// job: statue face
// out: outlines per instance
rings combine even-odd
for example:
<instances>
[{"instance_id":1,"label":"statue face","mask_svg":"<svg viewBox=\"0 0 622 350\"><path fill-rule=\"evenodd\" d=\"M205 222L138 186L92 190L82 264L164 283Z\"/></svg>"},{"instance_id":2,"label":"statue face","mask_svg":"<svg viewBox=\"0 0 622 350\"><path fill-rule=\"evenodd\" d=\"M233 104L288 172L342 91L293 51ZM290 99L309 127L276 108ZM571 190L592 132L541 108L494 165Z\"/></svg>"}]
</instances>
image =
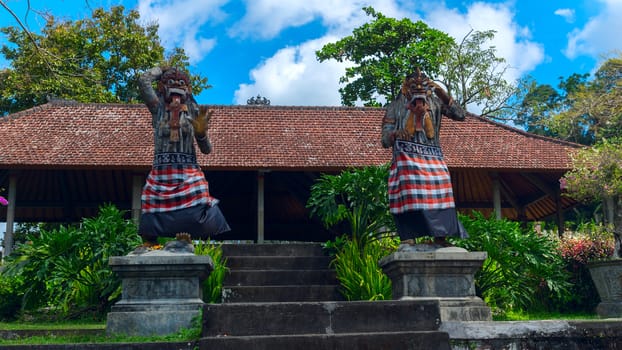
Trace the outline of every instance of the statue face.
<instances>
[{"instance_id":1,"label":"statue face","mask_svg":"<svg viewBox=\"0 0 622 350\"><path fill-rule=\"evenodd\" d=\"M419 70L417 72L410 75L406 77L402 86L402 94L410 101L419 98L425 98L428 91L428 77Z\"/></svg>"},{"instance_id":2,"label":"statue face","mask_svg":"<svg viewBox=\"0 0 622 350\"><path fill-rule=\"evenodd\" d=\"M189 78L185 73L175 68L172 68L165 71L162 75L158 84L158 90L164 97L166 102L170 102L174 99L179 99L179 102L183 103L187 100L188 96L191 92L191 88L189 84Z\"/></svg>"}]
</instances>

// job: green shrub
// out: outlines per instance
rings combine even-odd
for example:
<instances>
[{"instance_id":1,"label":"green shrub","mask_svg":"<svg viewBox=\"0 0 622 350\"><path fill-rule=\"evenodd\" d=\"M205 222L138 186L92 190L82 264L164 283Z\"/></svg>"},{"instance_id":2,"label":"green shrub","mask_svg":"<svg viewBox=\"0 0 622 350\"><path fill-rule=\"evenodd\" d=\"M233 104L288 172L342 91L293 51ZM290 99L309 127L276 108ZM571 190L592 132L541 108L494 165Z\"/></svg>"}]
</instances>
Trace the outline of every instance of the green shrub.
<instances>
[{"instance_id":1,"label":"green shrub","mask_svg":"<svg viewBox=\"0 0 622 350\"><path fill-rule=\"evenodd\" d=\"M562 300L568 296L570 285L568 281L569 277L564 268L565 264L558 252L555 240L545 236L540 236L532 230L522 229L519 223L507 220L486 219L481 213L475 212L470 216L460 215L460 219L470 236L467 240L455 240L456 245L463 247L470 251L486 251L488 255L481 270L477 272L475 282L478 294L482 297L495 313L502 314L510 310L517 311L547 307L543 304L542 295L552 295Z\"/></svg>"},{"instance_id":2,"label":"green shrub","mask_svg":"<svg viewBox=\"0 0 622 350\"><path fill-rule=\"evenodd\" d=\"M58 316L70 318L78 316L84 317L85 313L101 319L120 296L120 280L113 273L107 264L110 256L126 255L141 243L135 224L123 218L123 213L111 205L101 206L97 218L84 218L79 226L64 226L50 231L43 229L38 232L28 234L26 243L20 244L12 255L7 258L7 263L2 275L21 278L29 283L24 284L23 309L28 310L36 310L42 307L47 307L59 312Z\"/></svg>"},{"instance_id":3,"label":"green shrub","mask_svg":"<svg viewBox=\"0 0 622 350\"><path fill-rule=\"evenodd\" d=\"M337 278L340 283L340 292L348 301L361 300L390 300L392 296L391 282L378 265L378 261L395 250L397 244L395 240L391 238L387 238L371 241L364 245L359 241L343 237L336 241L337 244L328 244L335 253L331 266L335 268Z\"/></svg>"},{"instance_id":4,"label":"green shrub","mask_svg":"<svg viewBox=\"0 0 622 350\"><path fill-rule=\"evenodd\" d=\"M220 303L222 300L222 292L223 282L227 272L226 259L223 255L222 244L217 245L209 242L199 241L199 243L195 245L195 255L207 255L211 257L213 264L213 269L203 283L203 301L206 303Z\"/></svg>"},{"instance_id":5,"label":"green shrub","mask_svg":"<svg viewBox=\"0 0 622 350\"><path fill-rule=\"evenodd\" d=\"M388 210L387 182L388 174L388 165L352 169L344 171L337 175L322 175L311 188L311 194L306 206L311 209L311 214L319 217L327 228L343 223L348 223L349 232L341 232L341 234L347 234L354 239L365 244L365 240L374 240L384 231L392 232L394 225L393 219Z\"/></svg>"},{"instance_id":6,"label":"green shrub","mask_svg":"<svg viewBox=\"0 0 622 350\"><path fill-rule=\"evenodd\" d=\"M17 319L21 308L21 302L23 294L19 291L23 289L23 281L19 278L4 276L0 273L0 321L13 321Z\"/></svg>"}]
</instances>

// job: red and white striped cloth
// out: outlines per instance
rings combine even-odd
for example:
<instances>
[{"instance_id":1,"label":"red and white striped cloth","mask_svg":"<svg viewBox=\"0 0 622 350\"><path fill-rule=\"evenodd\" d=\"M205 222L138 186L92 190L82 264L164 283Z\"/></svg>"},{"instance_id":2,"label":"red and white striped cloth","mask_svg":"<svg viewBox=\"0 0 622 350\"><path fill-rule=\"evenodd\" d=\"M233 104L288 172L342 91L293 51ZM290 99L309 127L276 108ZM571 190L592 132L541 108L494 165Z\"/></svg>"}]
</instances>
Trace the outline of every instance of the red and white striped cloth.
<instances>
[{"instance_id":1,"label":"red and white striped cloth","mask_svg":"<svg viewBox=\"0 0 622 350\"><path fill-rule=\"evenodd\" d=\"M192 207L201 204L208 204L213 205L217 200L210 196L208 183L202 171L198 165L194 164L169 164L154 166L148 176L141 195L142 209L142 213L148 213L163 212Z\"/></svg>"},{"instance_id":2,"label":"red and white striped cloth","mask_svg":"<svg viewBox=\"0 0 622 350\"><path fill-rule=\"evenodd\" d=\"M450 175L439 146L424 145L406 141L398 140L394 146L393 161L390 168L388 187L390 210L391 214L399 214L410 211L417 210L444 209L455 207Z\"/></svg>"}]
</instances>

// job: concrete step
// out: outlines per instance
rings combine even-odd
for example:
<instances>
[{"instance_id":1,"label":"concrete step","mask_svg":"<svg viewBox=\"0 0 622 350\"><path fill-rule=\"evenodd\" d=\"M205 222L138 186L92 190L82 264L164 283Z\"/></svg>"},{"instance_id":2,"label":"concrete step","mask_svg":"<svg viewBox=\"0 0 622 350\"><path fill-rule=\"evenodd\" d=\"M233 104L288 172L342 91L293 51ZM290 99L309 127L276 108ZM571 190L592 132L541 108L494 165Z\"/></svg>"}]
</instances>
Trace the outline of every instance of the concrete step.
<instances>
[{"instance_id":1,"label":"concrete step","mask_svg":"<svg viewBox=\"0 0 622 350\"><path fill-rule=\"evenodd\" d=\"M237 269L235 270L229 270L226 276L226 284L230 286L269 285L307 285L338 284L336 277L335 271L330 269L306 270L247 270Z\"/></svg>"},{"instance_id":2,"label":"concrete step","mask_svg":"<svg viewBox=\"0 0 622 350\"><path fill-rule=\"evenodd\" d=\"M332 259L322 248L319 243L274 244L223 244L223 254L226 258L228 270L223 283L222 303L266 302L325 301L344 300L339 291L339 284L335 276L335 272L329 266Z\"/></svg>"},{"instance_id":3,"label":"concrete step","mask_svg":"<svg viewBox=\"0 0 622 350\"><path fill-rule=\"evenodd\" d=\"M448 334L437 331L408 331L403 332L360 333L340 334L315 334L293 335L251 336L206 337L200 340L200 349L239 350L239 349L254 350L292 349L301 350L377 350L381 349L412 350L451 350Z\"/></svg>"},{"instance_id":4,"label":"concrete step","mask_svg":"<svg viewBox=\"0 0 622 350\"><path fill-rule=\"evenodd\" d=\"M382 332L437 331L440 324L440 314L438 303L432 300L418 301L410 300L366 301L305 302L210 304L203 307L203 337L255 336L309 334L323 334L327 335L353 333Z\"/></svg>"},{"instance_id":5,"label":"concrete step","mask_svg":"<svg viewBox=\"0 0 622 350\"><path fill-rule=\"evenodd\" d=\"M227 256L227 267L232 270L248 270L252 269L259 270L268 270L272 269L277 270L309 270L328 269L331 259L329 256Z\"/></svg>"},{"instance_id":6,"label":"concrete step","mask_svg":"<svg viewBox=\"0 0 622 350\"><path fill-rule=\"evenodd\" d=\"M327 252L323 249L321 244L317 243L292 243L288 244L280 243L244 244L222 244L223 255L228 256L310 256L328 256Z\"/></svg>"},{"instance_id":7,"label":"concrete step","mask_svg":"<svg viewBox=\"0 0 622 350\"><path fill-rule=\"evenodd\" d=\"M236 286L224 285L222 293L222 303L229 303L271 302L293 302L316 301L330 301L343 300L343 296L339 292L339 285L332 285L325 284L321 285L264 285Z\"/></svg>"}]
</instances>

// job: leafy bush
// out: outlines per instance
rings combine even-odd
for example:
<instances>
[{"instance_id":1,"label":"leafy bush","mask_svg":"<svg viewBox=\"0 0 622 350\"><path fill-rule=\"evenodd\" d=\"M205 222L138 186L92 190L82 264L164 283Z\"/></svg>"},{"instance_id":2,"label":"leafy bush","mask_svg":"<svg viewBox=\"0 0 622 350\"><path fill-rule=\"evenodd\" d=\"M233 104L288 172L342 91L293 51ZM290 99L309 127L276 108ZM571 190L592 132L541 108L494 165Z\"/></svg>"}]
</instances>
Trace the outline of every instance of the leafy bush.
<instances>
[{"instance_id":1,"label":"leafy bush","mask_svg":"<svg viewBox=\"0 0 622 350\"><path fill-rule=\"evenodd\" d=\"M576 232L568 232L559 240L559 248L560 254L566 264L565 269L569 272L571 285L569 296L566 300L557 301L557 309L562 312L593 312L600 300L598 293L591 277L587 266L589 262L608 258L612 256L614 252L614 243L612 235L606 228L601 225L592 223L579 226Z\"/></svg>"},{"instance_id":2,"label":"leafy bush","mask_svg":"<svg viewBox=\"0 0 622 350\"><path fill-rule=\"evenodd\" d=\"M73 317L91 311L94 317L103 317L110 307L120 297L120 280L113 273L107 264L110 256L126 255L141 243L135 224L123 218L123 213L110 204L100 207L98 216L94 218L85 218L78 227L69 226L51 230L43 230L28 234L26 243L20 244L13 254L9 257L3 275L28 281L24 286L23 308L27 310L35 310L42 307L48 307L59 310L64 317Z\"/></svg>"},{"instance_id":3,"label":"leafy bush","mask_svg":"<svg viewBox=\"0 0 622 350\"><path fill-rule=\"evenodd\" d=\"M393 232L394 223L388 209L387 183L388 165L372 166L347 170L337 175L324 175L311 187L311 195L307 205L311 210L311 214L319 216L326 227L331 227L347 222L349 232L343 232L332 242L327 242L326 247L334 258L331 264L335 269L337 277L341 285L341 292L347 300L382 300L391 298L391 282L378 265L379 259L395 250L397 245L397 241L389 236L383 237L385 232Z\"/></svg>"},{"instance_id":4,"label":"leafy bush","mask_svg":"<svg viewBox=\"0 0 622 350\"><path fill-rule=\"evenodd\" d=\"M195 255L206 255L210 256L213 262L213 269L203 283L203 301L206 303L220 303L222 300L222 290L223 282L227 272L226 259L223 255L222 244L217 245L212 243L200 241L199 243L195 245Z\"/></svg>"},{"instance_id":5,"label":"leafy bush","mask_svg":"<svg viewBox=\"0 0 622 350\"><path fill-rule=\"evenodd\" d=\"M20 290L23 289L23 281L18 278L7 277L0 274L0 321L12 321L18 318L19 312L21 308L21 300L23 296Z\"/></svg>"},{"instance_id":6,"label":"leafy bush","mask_svg":"<svg viewBox=\"0 0 622 350\"><path fill-rule=\"evenodd\" d=\"M387 183L388 173L388 165L372 166L344 171L337 175L322 175L311 188L311 194L306 206L311 209L311 214L320 217L325 226L330 227L346 221L349 225L349 235L354 239L363 242L370 239L374 240L381 231L393 231L394 223L388 209Z\"/></svg>"},{"instance_id":7,"label":"leafy bush","mask_svg":"<svg viewBox=\"0 0 622 350\"><path fill-rule=\"evenodd\" d=\"M393 252L396 248L397 242L391 238L387 238L371 241L364 245L359 241L350 239L345 236L333 243L328 245L335 251L334 256L331 266L335 268L336 274L341 286L340 291L345 298L350 301L359 300L390 300L392 296L391 280L384 273L378 264L379 259Z\"/></svg>"},{"instance_id":8,"label":"leafy bush","mask_svg":"<svg viewBox=\"0 0 622 350\"><path fill-rule=\"evenodd\" d=\"M520 223L507 220L486 219L481 213L473 212L471 216L460 215L460 219L470 236L467 240L456 240L455 244L471 251L486 251L488 255L481 270L477 273L475 282L478 293L495 312L502 314L507 311L514 310L524 310L528 308L542 308L542 295L553 295L561 299L567 297L569 289L568 275L564 268L565 264L558 252L556 241L546 236L539 236L533 230L521 229Z\"/></svg>"}]
</instances>

